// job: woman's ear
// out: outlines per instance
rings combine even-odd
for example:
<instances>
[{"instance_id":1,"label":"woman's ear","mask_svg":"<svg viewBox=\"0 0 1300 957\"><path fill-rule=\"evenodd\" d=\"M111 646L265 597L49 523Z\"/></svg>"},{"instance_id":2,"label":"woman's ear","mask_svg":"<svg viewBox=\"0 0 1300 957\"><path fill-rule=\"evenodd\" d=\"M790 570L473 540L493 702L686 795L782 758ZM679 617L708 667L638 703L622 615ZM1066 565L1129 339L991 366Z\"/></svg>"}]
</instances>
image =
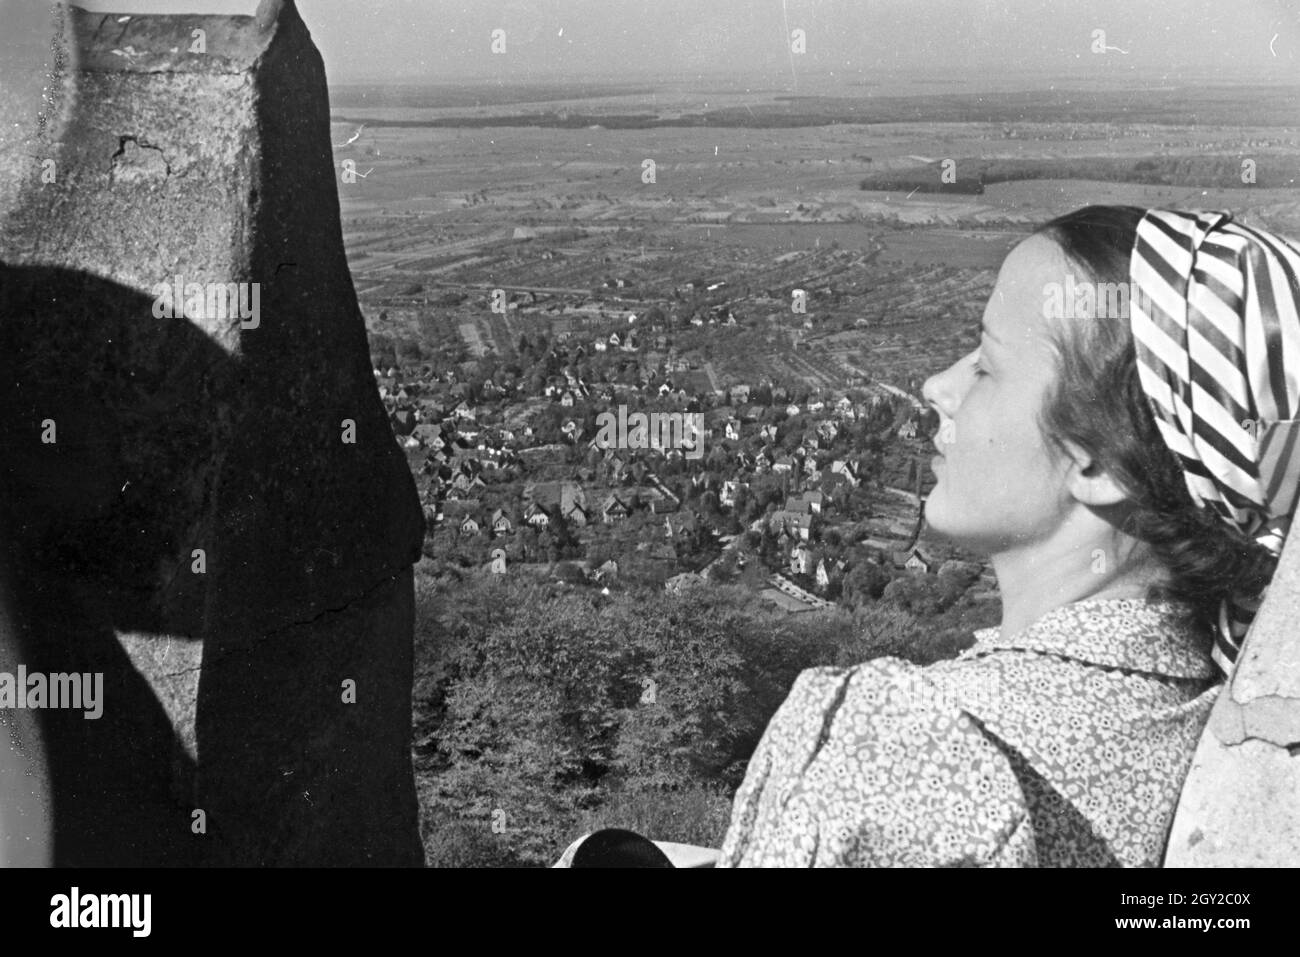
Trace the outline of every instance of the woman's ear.
<instances>
[{"instance_id":1,"label":"woman's ear","mask_svg":"<svg viewBox=\"0 0 1300 957\"><path fill-rule=\"evenodd\" d=\"M1072 498L1084 505L1094 507L1106 507L1120 504L1127 499L1126 493L1108 471L1084 449L1072 442L1064 442L1070 461L1066 479L1066 487Z\"/></svg>"}]
</instances>

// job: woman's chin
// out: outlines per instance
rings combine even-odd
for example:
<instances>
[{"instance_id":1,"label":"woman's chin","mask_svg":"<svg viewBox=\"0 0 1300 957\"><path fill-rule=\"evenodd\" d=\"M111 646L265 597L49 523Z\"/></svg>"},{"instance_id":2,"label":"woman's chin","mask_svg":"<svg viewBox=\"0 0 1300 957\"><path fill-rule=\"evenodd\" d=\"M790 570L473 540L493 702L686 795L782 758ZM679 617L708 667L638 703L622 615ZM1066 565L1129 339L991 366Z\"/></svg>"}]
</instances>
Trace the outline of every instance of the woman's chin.
<instances>
[{"instance_id":1,"label":"woman's chin","mask_svg":"<svg viewBox=\"0 0 1300 957\"><path fill-rule=\"evenodd\" d=\"M932 535L960 545L969 534L972 515L969 511L958 508L949 500L944 480L942 476L930 492L924 503L926 530Z\"/></svg>"},{"instance_id":2,"label":"woman's chin","mask_svg":"<svg viewBox=\"0 0 1300 957\"><path fill-rule=\"evenodd\" d=\"M925 523L928 530L941 535L948 536L950 524L947 504L941 479L931 490L924 501Z\"/></svg>"}]
</instances>

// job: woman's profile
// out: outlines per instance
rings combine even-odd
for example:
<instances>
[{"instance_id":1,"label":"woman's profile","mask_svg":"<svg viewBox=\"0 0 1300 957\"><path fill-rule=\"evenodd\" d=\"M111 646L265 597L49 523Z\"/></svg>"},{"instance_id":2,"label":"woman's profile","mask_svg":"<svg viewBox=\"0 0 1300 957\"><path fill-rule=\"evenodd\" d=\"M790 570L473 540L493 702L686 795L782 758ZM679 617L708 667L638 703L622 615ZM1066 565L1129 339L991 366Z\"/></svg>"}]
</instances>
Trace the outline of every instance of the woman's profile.
<instances>
[{"instance_id":1,"label":"woman's profile","mask_svg":"<svg viewBox=\"0 0 1300 957\"><path fill-rule=\"evenodd\" d=\"M939 415L934 487L925 506L932 531L990 557L1002 596L1002 619L956 659L920 668L894 658L803 672L762 736L737 795L717 866L1159 866L1183 780L1220 685L1275 565L1300 489L1300 445L1293 430L1300 393L1300 251L1286 240L1215 213L1090 206L1046 223L1007 256L985 310L979 347L927 381L922 394Z\"/></svg>"}]
</instances>

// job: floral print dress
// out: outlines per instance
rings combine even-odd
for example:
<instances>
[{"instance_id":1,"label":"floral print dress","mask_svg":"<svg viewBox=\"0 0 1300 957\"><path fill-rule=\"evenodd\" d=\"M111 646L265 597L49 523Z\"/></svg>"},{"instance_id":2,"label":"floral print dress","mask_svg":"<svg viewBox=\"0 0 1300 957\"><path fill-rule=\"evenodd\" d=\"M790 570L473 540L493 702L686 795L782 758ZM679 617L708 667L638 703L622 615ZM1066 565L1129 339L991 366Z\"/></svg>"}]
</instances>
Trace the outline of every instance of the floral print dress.
<instances>
[{"instance_id":1,"label":"floral print dress","mask_svg":"<svg viewBox=\"0 0 1300 957\"><path fill-rule=\"evenodd\" d=\"M956 659L922 667L889 657L850 667L805 670L764 733L736 798L718 866L1159 866L1182 783L1220 684L1210 658L1210 637L1189 623L1184 605L1135 599L1091 599L1057 608L1017 634L1002 636L996 627L976 632L976 643Z\"/></svg>"}]
</instances>

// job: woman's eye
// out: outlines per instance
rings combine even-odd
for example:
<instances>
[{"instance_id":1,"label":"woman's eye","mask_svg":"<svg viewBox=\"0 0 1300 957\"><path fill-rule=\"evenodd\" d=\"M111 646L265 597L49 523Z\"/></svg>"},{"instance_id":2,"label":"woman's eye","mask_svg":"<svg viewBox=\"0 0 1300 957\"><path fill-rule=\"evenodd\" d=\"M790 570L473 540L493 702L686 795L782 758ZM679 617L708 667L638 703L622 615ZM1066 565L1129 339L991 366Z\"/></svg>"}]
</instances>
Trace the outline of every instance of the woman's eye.
<instances>
[{"instance_id":1,"label":"woman's eye","mask_svg":"<svg viewBox=\"0 0 1300 957\"><path fill-rule=\"evenodd\" d=\"M977 354L972 360L972 366L974 374L977 378L986 376L987 373L980 363L979 357Z\"/></svg>"}]
</instances>

